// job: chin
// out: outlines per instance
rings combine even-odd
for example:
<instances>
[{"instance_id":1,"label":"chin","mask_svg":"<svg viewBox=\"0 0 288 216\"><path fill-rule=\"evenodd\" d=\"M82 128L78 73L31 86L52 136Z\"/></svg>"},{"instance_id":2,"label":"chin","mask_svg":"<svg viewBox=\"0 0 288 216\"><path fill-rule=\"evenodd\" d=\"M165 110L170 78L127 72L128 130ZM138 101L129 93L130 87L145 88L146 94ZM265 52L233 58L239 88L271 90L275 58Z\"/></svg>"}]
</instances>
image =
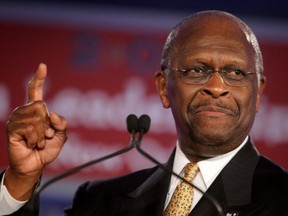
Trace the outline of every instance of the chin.
<instances>
[{"instance_id":1,"label":"chin","mask_svg":"<svg viewBox=\"0 0 288 216\"><path fill-rule=\"evenodd\" d=\"M234 133L230 132L230 133L226 130L220 130L219 128L215 129L217 128L207 131L203 131L203 130L196 132L192 132L191 134L191 138L192 140L196 138L197 142L203 143L203 144L215 146L216 145L220 145L228 141L232 138L234 137Z\"/></svg>"},{"instance_id":2,"label":"chin","mask_svg":"<svg viewBox=\"0 0 288 216\"><path fill-rule=\"evenodd\" d=\"M197 145L202 146L209 148L223 148L224 145L224 148L227 144L229 147L232 143L232 140L235 140L235 134L233 133L224 133L224 131L222 130L217 133L216 131L211 132L203 133L203 130L201 133L197 133L191 134L193 136L190 136L191 140L193 143L197 143Z\"/></svg>"},{"instance_id":3,"label":"chin","mask_svg":"<svg viewBox=\"0 0 288 216\"><path fill-rule=\"evenodd\" d=\"M238 146L232 146L227 144L217 145L207 145L199 144L201 145L196 145L192 151L194 152L194 154L198 155L198 157L206 158L210 158L218 156L229 152L235 149Z\"/></svg>"},{"instance_id":4,"label":"chin","mask_svg":"<svg viewBox=\"0 0 288 216\"><path fill-rule=\"evenodd\" d=\"M203 145L195 145L192 147L185 148L186 155L194 156L193 157L194 159L197 158L197 161L214 157L224 154L232 150L226 147L228 146L221 146L213 145L215 146Z\"/></svg>"}]
</instances>

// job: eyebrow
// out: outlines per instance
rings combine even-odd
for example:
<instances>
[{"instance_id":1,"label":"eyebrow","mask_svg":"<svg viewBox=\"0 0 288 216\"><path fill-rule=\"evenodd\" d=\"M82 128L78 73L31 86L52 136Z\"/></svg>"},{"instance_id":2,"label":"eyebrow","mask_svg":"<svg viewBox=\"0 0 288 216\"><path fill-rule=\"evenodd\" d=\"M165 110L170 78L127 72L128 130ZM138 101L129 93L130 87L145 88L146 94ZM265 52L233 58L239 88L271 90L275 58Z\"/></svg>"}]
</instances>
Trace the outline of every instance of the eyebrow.
<instances>
[{"instance_id":1,"label":"eyebrow","mask_svg":"<svg viewBox=\"0 0 288 216\"><path fill-rule=\"evenodd\" d=\"M204 58L197 56L194 57L190 55L182 59L179 63L182 62L182 64L188 64L188 65L192 63L198 63L203 64L208 66L212 66L211 65L213 62L210 57L206 57ZM248 67L249 63L246 60L239 58L236 57L228 60L223 60L221 64L232 66L244 67Z\"/></svg>"}]
</instances>

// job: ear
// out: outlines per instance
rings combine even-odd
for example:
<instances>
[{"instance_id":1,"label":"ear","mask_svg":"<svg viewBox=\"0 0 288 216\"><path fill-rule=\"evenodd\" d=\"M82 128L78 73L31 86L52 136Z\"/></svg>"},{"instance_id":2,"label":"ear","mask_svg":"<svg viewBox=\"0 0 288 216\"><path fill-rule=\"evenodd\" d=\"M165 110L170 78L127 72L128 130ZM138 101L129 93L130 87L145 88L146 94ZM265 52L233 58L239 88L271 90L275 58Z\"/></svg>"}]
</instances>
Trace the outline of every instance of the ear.
<instances>
[{"instance_id":1,"label":"ear","mask_svg":"<svg viewBox=\"0 0 288 216\"><path fill-rule=\"evenodd\" d=\"M159 95L163 106L165 108L170 108L170 103L168 97L167 82L167 78L163 72L164 71L157 71L155 74L155 84Z\"/></svg>"},{"instance_id":2,"label":"ear","mask_svg":"<svg viewBox=\"0 0 288 216\"><path fill-rule=\"evenodd\" d=\"M259 82L260 82L259 85L257 94L256 103L256 112L258 112L260 107L260 99L261 95L265 88L266 82L266 77L263 75L262 75Z\"/></svg>"}]
</instances>

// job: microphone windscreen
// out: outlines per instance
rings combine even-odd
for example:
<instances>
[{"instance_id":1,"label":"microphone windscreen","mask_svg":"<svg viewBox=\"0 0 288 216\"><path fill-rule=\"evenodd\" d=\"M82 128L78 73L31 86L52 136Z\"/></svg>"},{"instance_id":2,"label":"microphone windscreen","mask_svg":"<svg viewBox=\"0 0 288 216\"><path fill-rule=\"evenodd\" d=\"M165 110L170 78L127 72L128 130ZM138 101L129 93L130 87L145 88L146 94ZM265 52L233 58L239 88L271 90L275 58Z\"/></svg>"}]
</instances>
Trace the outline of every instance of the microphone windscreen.
<instances>
[{"instance_id":1,"label":"microphone windscreen","mask_svg":"<svg viewBox=\"0 0 288 216\"><path fill-rule=\"evenodd\" d=\"M134 132L137 132L138 128L138 119L136 115L132 114L131 114L129 115L128 115L126 120L127 128L128 132L131 133L133 132L134 129Z\"/></svg>"},{"instance_id":2,"label":"microphone windscreen","mask_svg":"<svg viewBox=\"0 0 288 216\"><path fill-rule=\"evenodd\" d=\"M138 121L138 128L139 132L141 130L143 130L144 133L147 133L149 131L151 120L149 116L145 114L143 115L141 115Z\"/></svg>"}]
</instances>

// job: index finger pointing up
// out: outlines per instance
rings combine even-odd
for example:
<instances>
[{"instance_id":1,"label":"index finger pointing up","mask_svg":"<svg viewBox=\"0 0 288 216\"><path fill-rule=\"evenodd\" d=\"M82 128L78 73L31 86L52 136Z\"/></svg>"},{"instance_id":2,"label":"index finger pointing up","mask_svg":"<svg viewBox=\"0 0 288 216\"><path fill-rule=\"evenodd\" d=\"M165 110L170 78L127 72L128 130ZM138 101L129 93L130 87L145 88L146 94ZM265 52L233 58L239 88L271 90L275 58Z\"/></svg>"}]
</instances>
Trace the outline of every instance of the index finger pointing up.
<instances>
[{"instance_id":1,"label":"index finger pointing up","mask_svg":"<svg viewBox=\"0 0 288 216\"><path fill-rule=\"evenodd\" d=\"M32 79L30 81L28 85L28 103L39 100L42 100L43 98L43 89L44 83L47 73L47 67L44 63L40 63L36 72Z\"/></svg>"}]
</instances>

